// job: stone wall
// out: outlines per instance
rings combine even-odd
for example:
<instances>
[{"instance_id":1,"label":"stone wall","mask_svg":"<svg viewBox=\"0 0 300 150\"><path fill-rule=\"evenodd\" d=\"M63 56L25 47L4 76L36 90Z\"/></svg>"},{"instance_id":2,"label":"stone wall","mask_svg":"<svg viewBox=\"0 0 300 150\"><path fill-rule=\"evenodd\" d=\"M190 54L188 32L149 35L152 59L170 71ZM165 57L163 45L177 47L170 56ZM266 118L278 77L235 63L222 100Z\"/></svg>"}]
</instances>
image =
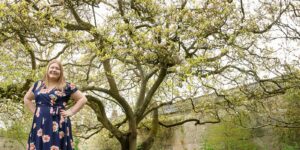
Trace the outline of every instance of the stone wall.
<instances>
[{"instance_id":1,"label":"stone wall","mask_svg":"<svg viewBox=\"0 0 300 150\"><path fill-rule=\"evenodd\" d=\"M177 127L165 128L161 126L157 137L155 142L152 148L154 150L203 150L205 145L205 135L208 129L212 126L217 126L220 124L215 124L195 125L194 122L189 122ZM192 109L190 100L184 102L180 102L174 105L167 106L160 110L160 114L165 118L173 119L176 118L181 118L182 120L190 118L197 118L203 120L201 113L195 113ZM90 150L109 150L120 149L116 146L120 144L114 139L104 135L109 133L106 130L105 134L101 133L95 136L88 140L81 143L80 147L85 150L88 146ZM279 150L280 148L276 146L276 137L271 129L266 128L258 129L259 136L253 138L253 142L261 148L259 149L266 149ZM200 97L194 101L195 105L204 101L218 101L221 99L213 95L206 96ZM142 139L146 138L148 131L141 131L140 129L138 142ZM277 102L280 97L271 97L268 101L272 103Z\"/></svg>"},{"instance_id":2,"label":"stone wall","mask_svg":"<svg viewBox=\"0 0 300 150\"><path fill-rule=\"evenodd\" d=\"M165 128L161 126L157 137L152 149L155 150L203 150L205 143L205 135L207 130L212 126L211 124L199 125L195 126L193 121L189 123L186 123L181 126L170 128ZM80 141L79 146L80 150L116 150L120 149L119 144L115 139L111 137L107 130L103 129L100 133L85 141ZM203 119L199 113L194 113L192 109L190 101L184 101L170 106L166 106L160 110L160 114L162 114L164 118L174 119L175 118L187 119L190 117L199 118ZM258 131L259 135L252 140L258 145L259 145L261 149L266 149L279 150L279 147L276 147L276 138L270 129L265 128ZM17 142L12 139L6 139L0 136L0 150L19 150L24 149L24 146ZM220 99L213 95L206 96L200 97L194 101L195 105L204 101L217 101ZM148 131L143 131L139 130L139 138L145 139ZM277 101L279 97L274 97L268 100L271 101ZM218 124L213 125L218 127Z\"/></svg>"}]
</instances>

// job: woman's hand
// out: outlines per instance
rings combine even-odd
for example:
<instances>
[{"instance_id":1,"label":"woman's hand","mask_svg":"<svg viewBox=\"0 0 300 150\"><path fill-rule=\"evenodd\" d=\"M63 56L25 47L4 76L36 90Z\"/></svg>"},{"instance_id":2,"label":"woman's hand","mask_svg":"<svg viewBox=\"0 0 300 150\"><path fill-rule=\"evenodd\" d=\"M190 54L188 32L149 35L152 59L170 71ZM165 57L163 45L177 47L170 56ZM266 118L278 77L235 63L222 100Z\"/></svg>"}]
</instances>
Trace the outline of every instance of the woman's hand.
<instances>
[{"instance_id":1,"label":"woman's hand","mask_svg":"<svg viewBox=\"0 0 300 150\"><path fill-rule=\"evenodd\" d=\"M63 117L70 117L74 115L73 111L71 109L65 110L61 109L61 111L60 112Z\"/></svg>"},{"instance_id":2,"label":"woman's hand","mask_svg":"<svg viewBox=\"0 0 300 150\"><path fill-rule=\"evenodd\" d=\"M71 98L76 101L75 105L70 108L71 109L65 110L61 109L61 111L60 112L63 117L69 117L76 114L84 105L87 101L86 97L85 97L78 89L75 93L71 94Z\"/></svg>"}]
</instances>

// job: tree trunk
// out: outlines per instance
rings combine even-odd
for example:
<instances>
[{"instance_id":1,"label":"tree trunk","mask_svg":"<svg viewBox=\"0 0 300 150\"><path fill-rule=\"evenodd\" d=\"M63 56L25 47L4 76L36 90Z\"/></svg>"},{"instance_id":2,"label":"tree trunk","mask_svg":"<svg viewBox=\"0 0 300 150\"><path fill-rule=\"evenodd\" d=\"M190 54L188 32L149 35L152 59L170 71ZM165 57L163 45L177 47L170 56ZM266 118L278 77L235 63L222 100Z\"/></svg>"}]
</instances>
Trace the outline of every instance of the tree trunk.
<instances>
[{"instance_id":1,"label":"tree trunk","mask_svg":"<svg viewBox=\"0 0 300 150\"><path fill-rule=\"evenodd\" d=\"M121 150L129 150L129 142L127 141L129 141L127 137L126 136L126 140L124 142L120 142L121 144Z\"/></svg>"},{"instance_id":2,"label":"tree trunk","mask_svg":"<svg viewBox=\"0 0 300 150\"><path fill-rule=\"evenodd\" d=\"M158 111L156 108L153 112L152 127L150 133L146 139L140 144L138 149L141 150L150 150L153 145L155 139L158 131L159 126L158 121Z\"/></svg>"},{"instance_id":3,"label":"tree trunk","mask_svg":"<svg viewBox=\"0 0 300 150\"><path fill-rule=\"evenodd\" d=\"M129 150L136 150L137 144L137 134L135 133L136 134L131 134L129 137Z\"/></svg>"},{"instance_id":4,"label":"tree trunk","mask_svg":"<svg viewBox=\"0 0 300 150\"><path fill-rule=\"evenodd\" d=\"M125 140L123 140L123 142L118 141L121 143L121 150L136 150L137 136L137 134L129 134L125 136Z\"/></svg>"}]
</instances>

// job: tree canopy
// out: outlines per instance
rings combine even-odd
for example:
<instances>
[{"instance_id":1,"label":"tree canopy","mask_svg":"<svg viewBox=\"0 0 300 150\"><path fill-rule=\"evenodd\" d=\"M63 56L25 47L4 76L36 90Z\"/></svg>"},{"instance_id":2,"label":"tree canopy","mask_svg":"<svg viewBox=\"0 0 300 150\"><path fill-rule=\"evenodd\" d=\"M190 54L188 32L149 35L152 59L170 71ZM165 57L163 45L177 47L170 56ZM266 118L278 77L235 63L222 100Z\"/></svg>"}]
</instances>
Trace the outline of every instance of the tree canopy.
<instances>
[{"instance_id":1,"label":"tree canopy","mask_svg":"<svg viewBox=\"0 0 300 150\"><path fill-rule=\"evenodd\" d=\"M275 0L277 1L209 0L190 1L186 0L113 0L109 1L103 0L21 0L17 1L5 0L0 3L0 46L1 50L0 87L1 104L7 101L21 102L24 94L34 81L41 77L48 62L54 59L62 59L68 79L76 83L85 92L88 99L88 104L93 110L99 122L120 142L122 149L150 149L153 142L159 126L170 127L182 124L186 122L195 122L196 124L219 123L222 119L218 113L223 110L227 112L237 112L239 107L243 106L250 109L258 103L260 99L284 93L288 89L299 87L299 52L296 47L299 39L299 3L293 1ZM224 100L216 102L208 100L203 108L210 117L203 120L195 118L180 121L173 124L160 120L159 109L166 105L171 105L181 100L192 100L199 95L214 93ZM151 131L146 139L137 146L137 129L141 122L148 118L152 119ZM112 123L107 114L107 105L114 105L127 117L119 123ZM120 129L125 123L129 128L125 131ZM239 94L232 94L231 88L235 88Z\"/></svg>"}]
</instances>

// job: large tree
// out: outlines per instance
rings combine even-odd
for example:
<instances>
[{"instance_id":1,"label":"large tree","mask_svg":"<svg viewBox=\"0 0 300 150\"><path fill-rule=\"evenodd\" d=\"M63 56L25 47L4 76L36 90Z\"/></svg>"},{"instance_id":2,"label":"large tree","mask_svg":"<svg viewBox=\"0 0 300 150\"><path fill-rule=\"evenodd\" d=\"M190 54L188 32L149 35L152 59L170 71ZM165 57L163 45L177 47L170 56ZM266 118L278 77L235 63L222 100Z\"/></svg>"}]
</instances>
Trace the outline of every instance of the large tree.
<instances>
[{"instance_id":1,"label":"large tree","mask_svg":"<svg viewBox=\"0 0 300 150\"><path fill-rule=\"evenodd\" d=\"M114 0L110 1L102 0L26 0L16 1L6 0L0 4L1 63L0 81L1 101L13 100L18 102L34 80L41 76L42 70L51 59L62 58L69 79L74 80L87 95L89 105L94 111L97 116L97 120L120 142L122 149L150 149L153 142L159 126L170 127L181 125L187 122L195 122L195 124L216 123L222 121L218 113L222 110L236 112L241 105L254 105L253 99L267 97L283 93L288 89L298 85L286 82L297 77L295 72L298 68L297 56L294 56L293 44L297 43L299 38L298 25L298 6L297 2L281 1L242 1L207 0L191 1L186 0L170 1L138 0ZM191 100L193 109L193 97L213 92L224 99L221 101L209 101L203 119L193 118L170 123L161 121L158 112L161 107L169 105L179 100ZM108 118L105 106L109 103L114 103L126 117L123 121L115 124ZM148 137L137 146L137 129L143 120L152 118L151 130ZM236 87L242 94L233 96L227 89ZM254 88L248 85L254 82L258 83L259 87ZM120 126L127 126L126 131L120 129ZM289 42L291 45L282 45L282 42ZM247 103L242 100L252 100ZM284 55L290 57L287 60Z\"/></svg>"}]
</instances>

